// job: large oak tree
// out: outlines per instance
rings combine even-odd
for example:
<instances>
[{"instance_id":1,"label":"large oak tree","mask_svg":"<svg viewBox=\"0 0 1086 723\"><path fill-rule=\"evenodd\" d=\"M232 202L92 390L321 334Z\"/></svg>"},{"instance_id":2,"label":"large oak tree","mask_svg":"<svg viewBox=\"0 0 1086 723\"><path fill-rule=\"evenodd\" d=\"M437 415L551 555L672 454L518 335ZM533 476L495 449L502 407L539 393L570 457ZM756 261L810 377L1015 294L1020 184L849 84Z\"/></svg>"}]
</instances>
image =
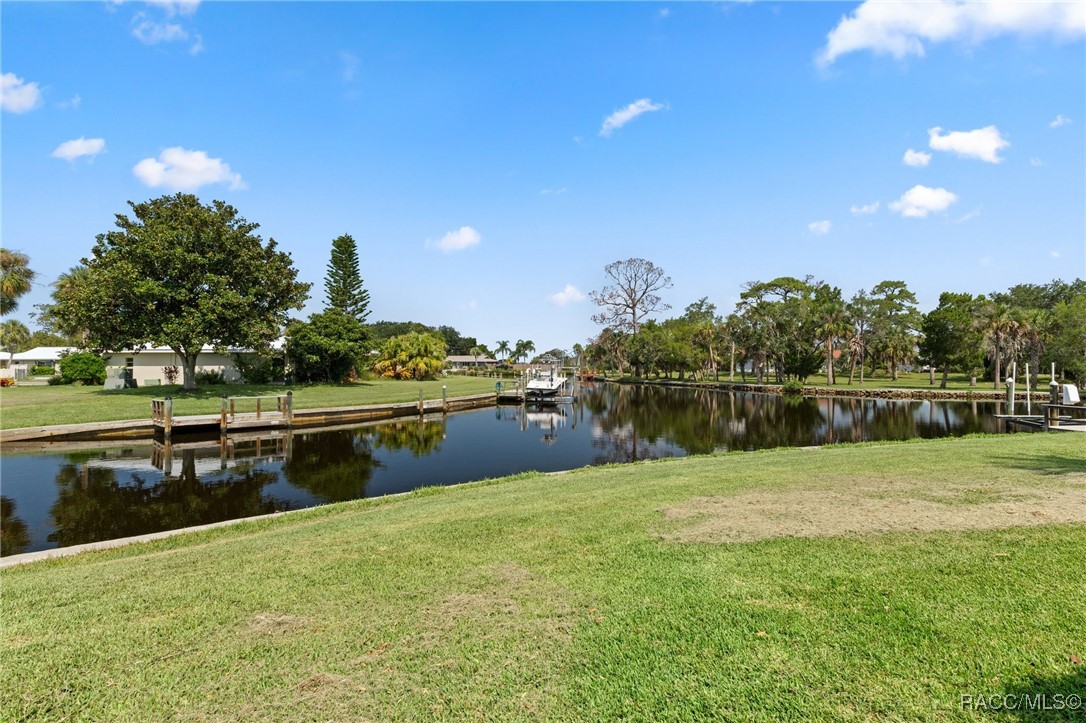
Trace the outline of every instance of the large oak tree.
<instances>
[{"instance_id":1,"label":"large oak tree","mask_svg":"<svg viewBox=\"0 0 1086 723\"><path fill-rule=\"evenodd\" d=\"M289 254L279 251L273 238L266 243L255 232L259 225L244 220L232 206L217 200L206 207L192 194L177 194L130 205L134 218L117 213L115 230L99 235L90 257L82 261L89 271L51 309L63 328L85 329L85 346L102 350L116 350L154 345L170 347L182 360L185 389L195 389L195 361L204 345L261 348L279 336L291 308L302 308L310 285L299 282Z\"/></svg>"}]
</instances>

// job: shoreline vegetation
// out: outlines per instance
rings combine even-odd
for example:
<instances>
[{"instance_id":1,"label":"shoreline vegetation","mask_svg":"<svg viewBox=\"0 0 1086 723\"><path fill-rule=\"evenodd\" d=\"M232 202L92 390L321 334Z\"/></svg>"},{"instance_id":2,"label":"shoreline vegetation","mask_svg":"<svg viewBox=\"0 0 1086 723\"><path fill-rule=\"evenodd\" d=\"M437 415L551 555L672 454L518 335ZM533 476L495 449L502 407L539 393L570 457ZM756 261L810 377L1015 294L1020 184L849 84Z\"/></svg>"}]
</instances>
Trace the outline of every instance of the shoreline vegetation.
<instances>
[{"instance_id":1,"label":"shoreline vegetation","mask_svg":"<svg viewBox=\"0 0 1086 723\"><path fill-rule=\"evenodd\" d=\"M495 377L451 375L437 380L414 382L382 379L340 384L254 385L250 384L208 385L193 391L184 391L177 385L106 391L99 387L18 385L0 390L0 430L7 431L67 424L148 420L150 416L150 399L173 396L176 415L214 414L219 412L222 395L248 396L278 394L293 389L295 410L417 402L420 389L427 400L441 399L443 385L449 397L475 395L494 391ZM808 383L803 386L802 395L901 399L990 400L1004 401L1007 392L982 386L970 387L968 377L952 375L946 389L928 383L927 373L900 374L897 380L870 378L862 385ZM597 376L600 381L780 394L784 385L735 381ZM1048 396L1048 375L1041 375L1036 388L1031 391L1033 401L1044 402ZM1016 390L1016 398L1024 401L1026 392L1020 385Z\"/></svg>"},{"instance_id":2,"label":"shoreline vegetation","mask_svg":"<svg viewBox=\"0 0 1086 723\"><path fill-rule=\"evenodd\" d=\"M529 474L316 508L286 516L4 569L1 710L10 718L470 719L857 719L964 720L963 696L1041 695L1065 699L1086 685L1086 593L1079 578L1086 551L1086 457L1074 435L1012 435L735 453L582 469L559 475ZM1081 710L1048 711L1048 720L1072 720Z\"/></svg>"}]
</instances>

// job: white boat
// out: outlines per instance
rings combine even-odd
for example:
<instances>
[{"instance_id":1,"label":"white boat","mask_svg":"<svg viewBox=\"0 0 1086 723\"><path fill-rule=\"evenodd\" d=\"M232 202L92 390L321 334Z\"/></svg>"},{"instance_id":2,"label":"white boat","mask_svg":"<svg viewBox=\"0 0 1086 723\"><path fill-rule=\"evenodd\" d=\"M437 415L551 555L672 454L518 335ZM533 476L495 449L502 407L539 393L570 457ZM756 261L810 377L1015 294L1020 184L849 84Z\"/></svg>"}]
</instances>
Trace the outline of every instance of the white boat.
<instances>
[{"instance_id":1,"label":"white boat","mask_svg":"<svg viewBox=\"0 0 1086 723\"><path fill-rule=\"evenodd\" d=\"M529 370L525 387L527 398L544 398L558 395L570 379L561 375L556 365L548 368L538 368Z\"/></svg>"}]
</instances>

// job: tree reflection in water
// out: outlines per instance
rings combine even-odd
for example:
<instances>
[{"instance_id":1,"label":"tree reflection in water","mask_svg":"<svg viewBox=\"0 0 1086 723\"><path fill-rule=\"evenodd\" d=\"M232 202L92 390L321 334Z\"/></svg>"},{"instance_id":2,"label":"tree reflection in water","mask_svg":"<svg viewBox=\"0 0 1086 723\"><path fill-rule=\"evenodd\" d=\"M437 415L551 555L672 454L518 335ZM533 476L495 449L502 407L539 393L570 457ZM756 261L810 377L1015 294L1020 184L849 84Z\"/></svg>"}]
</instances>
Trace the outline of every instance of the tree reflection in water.
<instances>
[{"instance_id":1,"label":"tree reflection in water","mask_svg":"<svg viewBox=\"0 0 1086 723\"><path fill-rule=\"evenodd\" d=\"M599 432L592 444L603 451L596 463L637 461L676 454L675 446L688 454L867 441L874 439L896 440L998 430L991 419L960 403L844 398L787 397L712 389L609 384L584 386L580 403L593 414Z\"/></svg>"},{"instance_id":2,"label":"tree reflection in water","mask_svg":"<svg viewBox=\"0 0 1086 723\"><path fill-rule=\"evenodd\" d=\"M26 550L30 542L28 526L23 520L15 515L16 504L13 500L5 496L0 496L0 556L6 556L20 553Z\"/></svg>"},{"instance_id":3,"label":"tree reflection in water","mask_svg":"<svg viewBox=\"0 0 1086 723\"><path fill-rule=\"evenodd\" d=\"M374 442L378 447L392 451L403 449L409 449L415 457L422 457L439 451L442 443L446 437L446 421L425 421L420 419L383 424L376 428L372 436Z\"/></svg>"},{"instance_id":4,"label":"tree reflection in water","mask_svg":"<svg viewBox=\"0 0 1086 723\"><path fill-rule=\"evenodd\" d=\"M364 497L367 484L380 463L374 458L369 439L364 435L362 430L336 430L309 434L294 434L291 457L283 464L283 471L287 479L292 485L309 491L326 502L346 501Z\"/></svg>"},{"instance_id":5,"label":"tree reflection in water","mask_svg":"<svg viewBox=\"0 0 1086 723\"><path fill-rule=\"evenodd\" d=\"M167 477L150 484L145 476L134 471L124 470L130 479L118 481L118 469L98 464L94 460L72 461L60 468L55 479L58 489L57 498L51 509L55 529L48 539L62 547L265 514L286 509L289 505L284 501L263 497L263 487L278 480L277 472L258 470L243 464L224 472L215 472L210 479L201 480L197 470L195 450L182 450L181 455L181 473L175 477Z\"/></svg>"}]
</instances>

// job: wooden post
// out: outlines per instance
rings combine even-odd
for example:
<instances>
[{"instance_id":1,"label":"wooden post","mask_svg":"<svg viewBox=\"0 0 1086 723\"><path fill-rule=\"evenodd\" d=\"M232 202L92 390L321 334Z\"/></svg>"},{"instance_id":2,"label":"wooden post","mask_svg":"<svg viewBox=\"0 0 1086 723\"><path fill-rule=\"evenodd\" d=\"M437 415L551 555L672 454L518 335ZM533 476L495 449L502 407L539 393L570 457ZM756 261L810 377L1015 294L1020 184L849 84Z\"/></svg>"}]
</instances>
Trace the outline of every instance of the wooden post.
<instances>
[{"instance_id":1,"label":"wooden post","mask_svg":"<svg viewBox=\"0 0 1086 723\"><path fill-rule=\"evenodd\" d=\"M256 399L256 418L259 419L261 418L261 408L262 398L258 396Z\"/></svg>"},{"instance_id":2,"label":"wooden post","mask_svg":"<svg viewBox=\"0 0 1086 723\"><path fill-rule=\"evenodd\" d=\"M293 406L292 391L288 391L286 397L286 411L285 409L287 426L292 428L293 416Z\"/></svg>"},{"instance_id":3,"label":"wooden post","mask_svg":"<svg viewBox=\"0 0 1086 723\"><path fill-rule=\"evenodd\" d=\"M1046 413L1045 428L1060 427L1059 413L1059 409L1056 402L1050 402L1046 407Z\"/></svg>"},{"instance_id":4,"label":"wooden post","mask_svg":"<svg viewBox=\"0 0 1086 723\"><path fill-rule=\"evenodd\" d=\"M167 396L164 401L164 407L163 411L164 417L164 434L165 438L169 439L172 433L172 397Z\"/></svg>"},{"instance_id":5,"label":"wooden post","mask_svg":"<svg viewBox=\"0 0 1086 723\"><path fill-rule=\"evenodd\" d=\"M227 395L223 393L221 400L220 431L222 434L226 434L228 423L228 403L232 408L233 400L228 400Z\"/></svg>"},{"instance_id":6,"label":"wooden post","mask_svg":"<svg viewBox=\"0 0 1086 723\"><path fill-rule=\"evenodd\" d=\"M446 414L448 410L447 397L447 386L443 384L442 389L442 410L443 414Z\"/></svg>"},{"instance_id":7,"label":"wooden post","mask_svg":"<svg viewBox=\"0 0 1086 723\"><path fill-rule=\"evenodd\" d=\"M172 476L172 446L168 434L164 441L163 450L163 470L166 477Z\"/></svg>"},{"instance_id":8,"label":"wooden post","mask_svg":"<svg viewBox=\"0 0 1086 723\"><path fill-rule=\"evenodd\" d=\"M421 417L424 413L424 404L423 391L420 387L419 391L418 410Z\"/></svg>"},{"instance_id":9,"label":"wooden post","mask_svg":"<svg viewBox=\"0 0 1086 723\"><path fill-rule=\"evenodd\" d=\"M1049 403L1054 404L1058 403L1059 386L1056 380L1055 369L1055 365L1054 361L1051 365L1049 392Z\"/></svg>"}]
</instances>

